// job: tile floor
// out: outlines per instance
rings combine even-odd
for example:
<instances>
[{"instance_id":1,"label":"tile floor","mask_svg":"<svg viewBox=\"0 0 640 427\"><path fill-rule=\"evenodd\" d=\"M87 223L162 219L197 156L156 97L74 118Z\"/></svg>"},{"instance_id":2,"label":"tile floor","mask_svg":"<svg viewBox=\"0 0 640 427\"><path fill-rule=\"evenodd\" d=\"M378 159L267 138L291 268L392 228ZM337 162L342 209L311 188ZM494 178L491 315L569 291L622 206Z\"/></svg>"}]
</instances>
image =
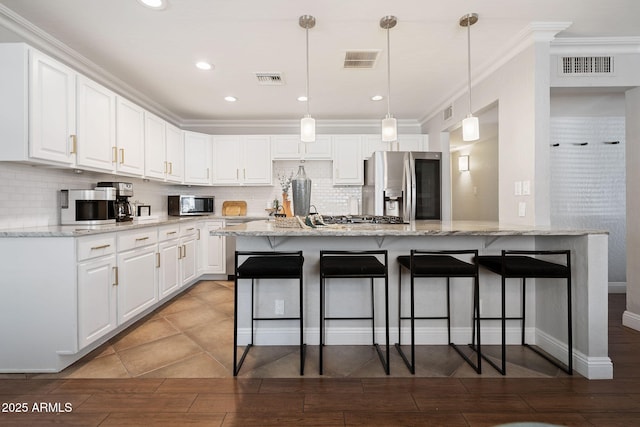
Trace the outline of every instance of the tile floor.
<instances>
[{"instance_id":1,"label":"tile floor","mask_svg":"<svg viewBox=\"0 0 640 427\"><path fill-rule=\"evenodd\" d=\"M29 378L220 378L232 377L233 317L233 281L201 281L73 365L58 374L29 375ZM325 377L349 377L353 378L386 377L373 346L326 346L325 351ZM291 378L299 376L299 355L297 346L264 346L252 348L238 376L250 378ZM501 377L499 373L485 364L482 375L478 376L449 346L418 346L416 350L416 377ZM562 371L520 346L508 349L508 378L538 378L567 376ZM318 377L318 346L308 346L304 377ZM391 348L391 377L411 377L397 351ZM498 352L499 348L483 347L486 353Z\"/></svg>"}]
</instances>

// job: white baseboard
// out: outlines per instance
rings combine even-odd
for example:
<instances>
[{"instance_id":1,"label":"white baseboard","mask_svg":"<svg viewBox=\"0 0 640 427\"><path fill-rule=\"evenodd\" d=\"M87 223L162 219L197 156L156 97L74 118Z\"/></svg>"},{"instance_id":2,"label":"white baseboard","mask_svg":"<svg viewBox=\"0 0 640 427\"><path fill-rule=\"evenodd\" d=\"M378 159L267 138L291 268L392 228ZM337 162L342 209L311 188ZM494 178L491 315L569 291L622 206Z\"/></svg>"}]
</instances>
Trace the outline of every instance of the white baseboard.
<instances>
[{"instance_id":1,"label":"white baseboard","mask_svg":"<svg viewBox=\"0 0 640 427\"><path fill-rule=\"evenodd\" d=\"M630 312L627 310L625 310L622 317L622 325L631 328L635 330L640 331L640 315L635 313Z\"/></svg>"},{"instance_id":2,"label":"white baseboard","mask_svg":"<svg viewBox=\"0 0 640 427\"><path fill-rule=\"evenodd\" d=\"M627 290L627 283L625 282L609 282L608 285L608 293L611 294L625 294Z\"/></svg>"}]
</instances>

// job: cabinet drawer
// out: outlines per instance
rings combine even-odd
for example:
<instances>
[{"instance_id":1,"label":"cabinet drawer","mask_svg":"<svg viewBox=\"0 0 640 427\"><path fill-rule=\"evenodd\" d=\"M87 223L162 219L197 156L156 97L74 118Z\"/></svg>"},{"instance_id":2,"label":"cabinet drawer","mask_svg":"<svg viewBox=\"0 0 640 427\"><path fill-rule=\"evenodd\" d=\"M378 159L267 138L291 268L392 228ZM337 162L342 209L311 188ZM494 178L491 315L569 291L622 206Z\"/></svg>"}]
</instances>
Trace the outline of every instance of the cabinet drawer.
<instances>
[{"instance_id":1,"label":"cabinet drawer","mask_svg":"<svg viewBox=\"0 0 640 427\"><path fill-rule=\"evenodd\" d=\"M159 227L158 232L158 241L165 241L173 239L180 237L180 226L177 224L171 225Z\"/></svg>"},{"instance_id":2,"label":"cabinet drawer","mask_svg":"<svg viewBox=\"0 0 640 427\"><path fill-rule=\"evenodd\" d=\"M91 236L79 238L77 240L77 261L80 261L101 256L114 254L116 250L116 239L114 234L102 234L104 235Z\"/></svg>"},{"instance_id":3,"label":"cabinet drawer","mask_svg":"<svg viewBox=\"0 0 640 427\"><path fill-rule=\"evenodd\" d=\"M130 232L118 233L118 250L119 252L158 243L158 237L157 228L151 227L143 230L138 230Z\"/></svg>"},{"instance_id":4,"label":"cabinet drawer","mask_svg":"<svg viewBox=\"0 0 640 427\"><path fill-rule=\"evenodd\" d=\"M180 224L180 237L182 237L192 235L197 233L197 226L196 222L190 222L186 224Z\"/></svg>"}]
</instances>

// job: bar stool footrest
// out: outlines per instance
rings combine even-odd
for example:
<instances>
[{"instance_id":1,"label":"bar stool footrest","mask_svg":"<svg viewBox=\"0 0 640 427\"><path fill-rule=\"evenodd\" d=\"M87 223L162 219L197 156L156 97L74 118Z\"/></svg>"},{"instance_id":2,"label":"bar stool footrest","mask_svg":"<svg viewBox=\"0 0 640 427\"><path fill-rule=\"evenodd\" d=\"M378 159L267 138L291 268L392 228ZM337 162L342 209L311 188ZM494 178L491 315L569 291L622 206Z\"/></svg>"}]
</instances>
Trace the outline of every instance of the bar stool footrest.
<instances>
[{"instance_id":1,"label":"bar stool footrest","mask_svg":"<svg viewBox=\"0 0 640 427\"><path fill-rule=\"evenodd\" d=\"M572 367L564 364L553 357L535 347L534 347L527 343L524 343L523 346L531 350L548 361L549 362L565 372L570 375L572 375L573 371Z\"/></svg>"},{"instance_id":2,"label":"bar stool footrest","mask_svg":"<svg viewBox=\"0 0 640 427\"><path fill-rule=\"evenodd\" d=\"M411 374L415 374L415 368L408 359L405 354L401 347L400 343L395 343L395 347L409 370Z\"/></svg>"},{"instance_id":3,"label":"bar stool footrest","mask_svg":"<svg viewBox=\"0 0 640 427\"><path fill-rule=\"evenodd\" d=\"M482 353L477 350L474 346L470 345L468 346L471 348L479 355L478 359L475 363L464 353L462 351L457 344L453 343L448 343L467 363L473 368L476 373L481 374L482 372L480 361L482 357Z\"/></svg>"},{"instance_id":4,"label":"bar stool footrest","mask_svg":"<svg viewBox=\"0 0 640 427\"><path fill-rule=\"evenodd\" d=\"M237 376L248 353L250 349L253 345L248 343L244 350L239 362L234 368L234 376Z\"/></svg>"}]
</instances>

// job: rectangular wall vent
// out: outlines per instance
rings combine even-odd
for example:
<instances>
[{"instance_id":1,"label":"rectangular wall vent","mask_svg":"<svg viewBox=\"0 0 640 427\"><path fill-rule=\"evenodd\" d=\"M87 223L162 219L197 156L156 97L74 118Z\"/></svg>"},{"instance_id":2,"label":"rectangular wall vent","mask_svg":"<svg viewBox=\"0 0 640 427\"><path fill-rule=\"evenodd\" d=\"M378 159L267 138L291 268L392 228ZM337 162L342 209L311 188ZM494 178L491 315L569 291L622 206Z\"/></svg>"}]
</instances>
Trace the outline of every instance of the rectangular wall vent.
<instances>
[{"instance_id":1,"label":"rectangular wall vent","mask_svg":"<svg viewBox=\"0 0 640 427\"><path fill-rule=\"evenodd\" d=\"M451 119L453 115L453 105L452 107L451 105L444 109L443 114L443 118L445 121Z\"/></svg>"},{"instance_id":2,"label":"rectangular wall vent","mask_svg":"<svg viewBox=\"0 0 640 427\"><path fill-rule=\"evenodd\" d=\"M373 68L377 59L379 54L379 50L364 50L362 51L349 51L345 52L344 64L344 68L353 69L353 68L360 69L368 69Z\"/></svg>"},{"instance_id":3,"label":"rectangular wall vent","mask_svg":"<svg viewBox=\"0 0 640 427\"><path fill-rule=\"evenodd\" d=\"M256 72L255 75L259 85L284 85L285 83L284 77L283 73L277 72Z\"/></svg>"},{"instance_id":4,"label":"rectangular wall vent","mask_svg":"<svg viewBox=\"0 0 640 427\"><path fill-rule=\"evenodd\" d=\"M560 73L563 75L582 75L605 74L613 74L613 57L609 56L591 56L589 57L562 57L562 60Z\"/></svg>"}]
</instances>

